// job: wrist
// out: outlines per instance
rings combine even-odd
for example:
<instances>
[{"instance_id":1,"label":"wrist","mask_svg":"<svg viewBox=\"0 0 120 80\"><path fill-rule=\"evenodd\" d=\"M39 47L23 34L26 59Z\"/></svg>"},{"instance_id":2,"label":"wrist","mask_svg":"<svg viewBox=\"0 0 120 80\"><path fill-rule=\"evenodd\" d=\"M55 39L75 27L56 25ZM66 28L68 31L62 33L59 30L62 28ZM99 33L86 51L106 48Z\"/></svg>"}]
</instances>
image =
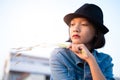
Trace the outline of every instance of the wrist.
<instances>
[{"instance_id":1,"label":"wrist","mask_svg":"<svg viewBox=\"0 0 120 80\"><path fill-rule=\"evenodd\" d=\"M86 61L88 64L91 63L95 62L95 58L91 53L86 60Z\"/></svg>"}]
</instances>

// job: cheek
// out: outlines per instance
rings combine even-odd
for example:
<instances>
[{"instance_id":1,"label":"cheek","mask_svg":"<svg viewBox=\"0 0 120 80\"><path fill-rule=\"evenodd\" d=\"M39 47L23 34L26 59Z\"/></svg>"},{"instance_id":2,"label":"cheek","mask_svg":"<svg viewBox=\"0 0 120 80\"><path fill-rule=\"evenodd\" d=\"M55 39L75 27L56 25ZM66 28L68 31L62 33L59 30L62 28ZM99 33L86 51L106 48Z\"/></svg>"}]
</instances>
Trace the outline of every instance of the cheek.
<instances>
[{"instance_id":1,"label":"cheek","mask_svg":"<svg viewBox=\"0 0 120 80\"><path fill-rule=\"evenodd\" d=\"M72 32L69 28L69 35L71 38Z\"/></svg>"},{"instance_id":2,"label":"cheek","mask_svg":"<svg viewBox=\"0 0 120 80\"><path fill-rule=\"evenodd\" d=\"M95 36L95 32L93 31L87 31L84 36L85 40L89 41L88 42L92 40L94 37Z\"/></svg>"}]
</instances>

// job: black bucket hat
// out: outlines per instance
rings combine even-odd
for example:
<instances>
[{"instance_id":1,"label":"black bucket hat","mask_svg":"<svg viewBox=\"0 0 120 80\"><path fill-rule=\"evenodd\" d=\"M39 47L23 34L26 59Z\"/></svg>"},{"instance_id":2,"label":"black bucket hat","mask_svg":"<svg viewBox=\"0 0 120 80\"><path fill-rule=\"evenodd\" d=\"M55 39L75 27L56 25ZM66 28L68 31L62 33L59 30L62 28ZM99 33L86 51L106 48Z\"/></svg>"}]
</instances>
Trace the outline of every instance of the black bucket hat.
<instances>
[{"instance_id":1,"label":"black bucket hat","mask_svg":"<svg viewBox=\"0 0 120 80\"><path fill-rule=\"evenodd\" d=\"M65 23L69 26L70 22L73 18L82 17L86 18L95 25L96 28L97 26L97 30L98 29L104 34L105 34L110 31L108 29L103 23L103 13L101 9L101 8L94 4L89 4L87 3L85 4L78 9L73 13L67 14L64 18Z\"/></svg>"}]
</instances>

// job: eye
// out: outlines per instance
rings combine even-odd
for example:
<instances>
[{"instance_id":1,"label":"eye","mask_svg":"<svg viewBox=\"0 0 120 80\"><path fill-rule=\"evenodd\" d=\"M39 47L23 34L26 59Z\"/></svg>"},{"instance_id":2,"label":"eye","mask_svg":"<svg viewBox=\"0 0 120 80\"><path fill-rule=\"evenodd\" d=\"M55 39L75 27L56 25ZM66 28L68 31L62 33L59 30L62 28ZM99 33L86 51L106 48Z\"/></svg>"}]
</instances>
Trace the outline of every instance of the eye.
<instances>
[{"instance_id":1,"label":"eye","mask_svg":"<svg viewBox=\"0 0 120 80\"><path fill-rule=\"evenodd\" d=\"M89 24L87 23L82 23L81 26L89 26Z\"/></svg>"},{"instance_id":2,"label":"eye","mask_svg":"<svg viewBox=\"0 0 120 80\"><path fill-rule=\"evenodd\" d=\"M71 27L75 25L75 23L70 23L69 26Z\"/></svg>"}]
</instances>

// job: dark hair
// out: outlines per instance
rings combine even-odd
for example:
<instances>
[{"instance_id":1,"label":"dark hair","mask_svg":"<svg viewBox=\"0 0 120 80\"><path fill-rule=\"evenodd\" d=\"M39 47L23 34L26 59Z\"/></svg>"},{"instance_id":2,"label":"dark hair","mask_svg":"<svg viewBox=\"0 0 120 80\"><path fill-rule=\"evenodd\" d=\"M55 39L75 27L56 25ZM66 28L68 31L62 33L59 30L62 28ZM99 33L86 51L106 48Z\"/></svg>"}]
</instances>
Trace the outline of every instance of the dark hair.
<instances>
[{"instance_id":1,"label":"dark hair","mask_svg":"<svg viewBox=\"0 0 120 80\"><path fill-rule=\"evenodd\" d=\"M93 41L93 49L96 49L104 47L105 43L105 38L103 33L99 30L95 31L97 32L95 37Z\"/></svg>"},{"instance_id":2,"label":"dark hair","mask_svg":"<svg viewBox=\"0 0 120 80\"><path fill-rule=\"evenodd\" d=\"M90 21L89 19L90 23L94 24L93 25L94 29L95 27L96 32L96 36L94 37L91 47L92 45L92 49L96 49L104 47L105 43L105 38L104 34L100 28L98 27L99 25L95 23Z\"/></svg>"}]
</instances>

